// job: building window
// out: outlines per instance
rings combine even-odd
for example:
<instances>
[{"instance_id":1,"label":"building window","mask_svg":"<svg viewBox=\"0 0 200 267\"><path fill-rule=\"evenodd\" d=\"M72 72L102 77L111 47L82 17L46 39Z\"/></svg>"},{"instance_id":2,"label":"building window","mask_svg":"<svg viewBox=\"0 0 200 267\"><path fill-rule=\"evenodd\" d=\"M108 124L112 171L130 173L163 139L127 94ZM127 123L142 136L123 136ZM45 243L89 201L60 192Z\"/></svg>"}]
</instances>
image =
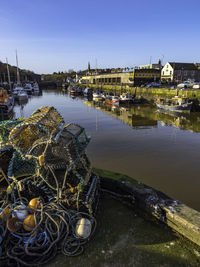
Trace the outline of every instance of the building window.
<instances>
[{"instance_id":1,"label":"building window","mask_svg":"<svg viewBox=\"0 0 200 267\"><path fill-rule=\"evenodd\" d=\"M163 76L165 74L164 70L163 72Z\"/></svg>"}]
</instances>

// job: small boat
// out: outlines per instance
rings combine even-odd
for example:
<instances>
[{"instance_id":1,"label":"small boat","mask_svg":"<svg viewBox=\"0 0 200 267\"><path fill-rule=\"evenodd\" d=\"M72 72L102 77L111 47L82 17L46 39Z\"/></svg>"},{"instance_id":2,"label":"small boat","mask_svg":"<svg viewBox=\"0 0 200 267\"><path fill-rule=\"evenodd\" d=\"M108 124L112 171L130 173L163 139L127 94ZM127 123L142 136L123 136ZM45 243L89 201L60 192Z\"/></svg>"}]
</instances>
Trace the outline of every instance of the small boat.
<instances>
[{"instance_id":1,"label":"small boat","mask_svg":"<svg viewBox=\"0 0 200 267\"><path fill-rule=\"evenodd\" d=\"M102 101L103 99L102 94L98 92L95 92L91 95L93 95L93 101L98 102L98 101Z\"/></svg>"},{"instance_id":2,"label":"small boat","mask_svg":"<svg viewBox=\"0 0 200 267\"><path fill-rule=\"evenodd\" d=\"M105 103L108 105L112 105L119 106L119 97L117 96L108 96L107 98L106 96Z\"/></svg>"},{"instance_id":3,"label":"small boat","mask_svg":"<svg viewBox=\"0 0 200 267\"><path fill-rule=\"evenodd\" d=\"M27 83L23 86L25 87L23 88L25 92L26 90L27 94L32 94L33 88L31 84L32 83Z\"/></svg>"},{"instance_id":4,"label":"small boat","mask_svg":"<svg viewBox=\"0 0 200 267\"><path fill-rule=\"evenodd\" d=\"M93 89L91 88L85 88L83 92L84 96L92 96L93 94Z\"/></svg>"},{"instance_id":5,"label":"small boat","mask_svg":"<svg viewBox=\"0 0 200 267\"><path fill-rule=\"evenodd\" d=\"M26 91L22 90L21 90L17 93L19 94L15 97L19 99L17 100L27 100L28 99L28 95Z\"/></svg>"},{"instance_id":6,"label":"small boat","mask_svg":"<svg viewBox=\"0 0 200 267\"><path fill-rule=\"evenodd\" d=\"M168 100L158 98L156 101L156 105L158 109L171 111L182 112L190 112L192 108L193 104L193 103L189 98L185 98L179 97L178 96Z\"/></svg>"},{"instance_id":7,"label":"small boat","mask_svg":"<svg viewBox=\"0 0 200 267\"><path fill-rule=\"evenodd\" d=\"M37 82L34 82L33 86L32 87L32 91L35 92L39 92L39 86Z\"/></svg>"},{"instance_id":8,"label":"small boat","mask_svg":"<svg viewBox=\"0 0 200 267\"><path fill-rule=\"evenodd\" d=\"M14 98L18 98L18 93L23 90L23 87L22 87L18 85L17 84L14 88L12 93Z\"/></svg>"},{"instance_id":9,"label":"small boat","mask_svg":"<svg viewBox=\"0 0 200 267\"><path fill-rule=\"evenodd\" d=\"M133 97L127 93L122 93L120 96L120 103L124 104L128 103L132 103L133 101Z\"/></svg>"},{"instance_id":10,"label":"small boat","mask_svg":"<svg viewBox=\"0 0 200 267\"><path fill-rule=\"evenodd\" d=\"M70 93L70 95L75 95L73 96L78 95L82 94L82 90L80 88L76 87L71 87L69 91Z\"/></svg>"},{"instance_id":11,"label":"small boat","mask_svg":"<svg viewBox=\"0 0 200 267\"><path fill-rule=\"evenodd\" d=\"M7 91L2 88L0 88L0 112L1 114L5 114L5 115L10 113L11 112L12 112L14 105L14 98L13 96L9 96L7 93Z\"/></svg>"}]
</instances>

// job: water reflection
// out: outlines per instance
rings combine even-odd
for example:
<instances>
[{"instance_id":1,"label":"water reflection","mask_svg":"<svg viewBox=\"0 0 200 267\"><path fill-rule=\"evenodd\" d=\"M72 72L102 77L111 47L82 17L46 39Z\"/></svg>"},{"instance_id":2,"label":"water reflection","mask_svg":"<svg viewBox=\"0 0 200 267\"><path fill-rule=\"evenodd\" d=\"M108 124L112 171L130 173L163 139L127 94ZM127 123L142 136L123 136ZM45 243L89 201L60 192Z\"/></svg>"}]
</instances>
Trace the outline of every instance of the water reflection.
<instances>
[{"instance_id":1,"label":"water reflection","mask_svg":"<svg viewBox=\"0 0 200 267\"><path fill-rule=\"evenodd\" d=\"M37 96L31 95L27 103L15 103L13 118L23 117L27 117L39 107L49 105L54 106L62 115L66 123L71 122L79 124L85 128L88 135L92 136L87 152L93 166L98 168L105 169L126 174L171 196L199 210L200 206L199 194L200 180L197 175L200 171L199 159L200 150L199 133L194 133L200 131L200 119L199 114L166 114L158 111L154 106L145 104L114 107L110 106L106 106L103 102L93 103L92 99L81 97L72 98L66 92L51 89L43 91L42 96Z\"/></svg>"},{"instance_id":2,"label":"water reflection","mask_svg":"<svg viewBox=\"0 0 200 267\"><path fill-rule=\"evenodd\" d=\"M135 129L147 129L154 128L158 126L158 121L160 121L162 126L173 126L182 130L187 130L195 132L200 132L200 112L183 113L173 112L173 113L157 110L155 106L149 104L131 105L124 106L120 105L119 107L115 106L107 105L102 101L95 102L90 99L85 98L81 101L85 104L96 109L99 109L104 112L122 121L130 126Z\"/></svg>"}]
</instances>

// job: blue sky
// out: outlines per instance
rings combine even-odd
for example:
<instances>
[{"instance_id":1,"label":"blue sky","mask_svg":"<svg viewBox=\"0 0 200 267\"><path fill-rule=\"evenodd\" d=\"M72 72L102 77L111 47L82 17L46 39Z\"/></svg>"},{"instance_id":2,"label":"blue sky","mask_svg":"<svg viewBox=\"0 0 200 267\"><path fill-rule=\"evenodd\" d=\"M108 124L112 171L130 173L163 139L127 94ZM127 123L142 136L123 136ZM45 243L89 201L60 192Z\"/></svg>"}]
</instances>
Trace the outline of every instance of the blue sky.
<instances>
[{"instance_id":1,"label":"blue sky","mask_svg":"<svg viewBox=\"0 0 200 267\"><path fill-rule=\"evenodd\" d=\"M157 62L159 58L163 59L163 64L167 61L194 62L200 62L200 33L200 0L194 0L188 1L172 0L165 1L159 0L126 0L122 1L116 0L103 0L99 1L91 0L78 0L74 1L62 0L36 0L32 1L28 0L12 0L8 1L1 1L0 8L0 61L5 62L6 56L11 65L16 65L15 60L15 51L17 48L19 60L19 67L31 70L37 73L51 73L54 71L68 71L68 69L76 69L74 70L86 69L89 60L94 69L97 61L97 68L114 67L133 67L142 64L148 64L151 58L152 62Z\"/></svg>"}]
</instances>

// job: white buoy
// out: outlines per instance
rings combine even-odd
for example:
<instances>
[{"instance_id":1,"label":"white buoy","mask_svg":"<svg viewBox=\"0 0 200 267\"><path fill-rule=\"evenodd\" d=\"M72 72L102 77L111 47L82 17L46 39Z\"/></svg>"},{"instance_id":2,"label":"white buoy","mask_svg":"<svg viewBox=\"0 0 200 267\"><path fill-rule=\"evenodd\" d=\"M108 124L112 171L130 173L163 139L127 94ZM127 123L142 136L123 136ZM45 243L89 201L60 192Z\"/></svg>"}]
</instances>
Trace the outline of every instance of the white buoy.
<instances>
[{"instance_id":1,"label":"white buoy","mask_svg":"<svg viewBox=\"0 0 200 267\"><path fill-rule=\"evenodd\" d=\"M81 237L83 238L87 238L89 237L91 233L92 225L90 220L86 218L82 218L78 220L76 226L76 235Z\"/></svg>"},{"instance_id":2,"label":"white buoy","mask_svg":"<svg viewBox=\"0 0 200 267\"><path fill-rule=\"evenodd\" d=\"M22 205L19 205L15 207L13 213L14 216L21 220L24 220L28 215L28 211L26 207Z\"/></svg>"}]
</instances>

